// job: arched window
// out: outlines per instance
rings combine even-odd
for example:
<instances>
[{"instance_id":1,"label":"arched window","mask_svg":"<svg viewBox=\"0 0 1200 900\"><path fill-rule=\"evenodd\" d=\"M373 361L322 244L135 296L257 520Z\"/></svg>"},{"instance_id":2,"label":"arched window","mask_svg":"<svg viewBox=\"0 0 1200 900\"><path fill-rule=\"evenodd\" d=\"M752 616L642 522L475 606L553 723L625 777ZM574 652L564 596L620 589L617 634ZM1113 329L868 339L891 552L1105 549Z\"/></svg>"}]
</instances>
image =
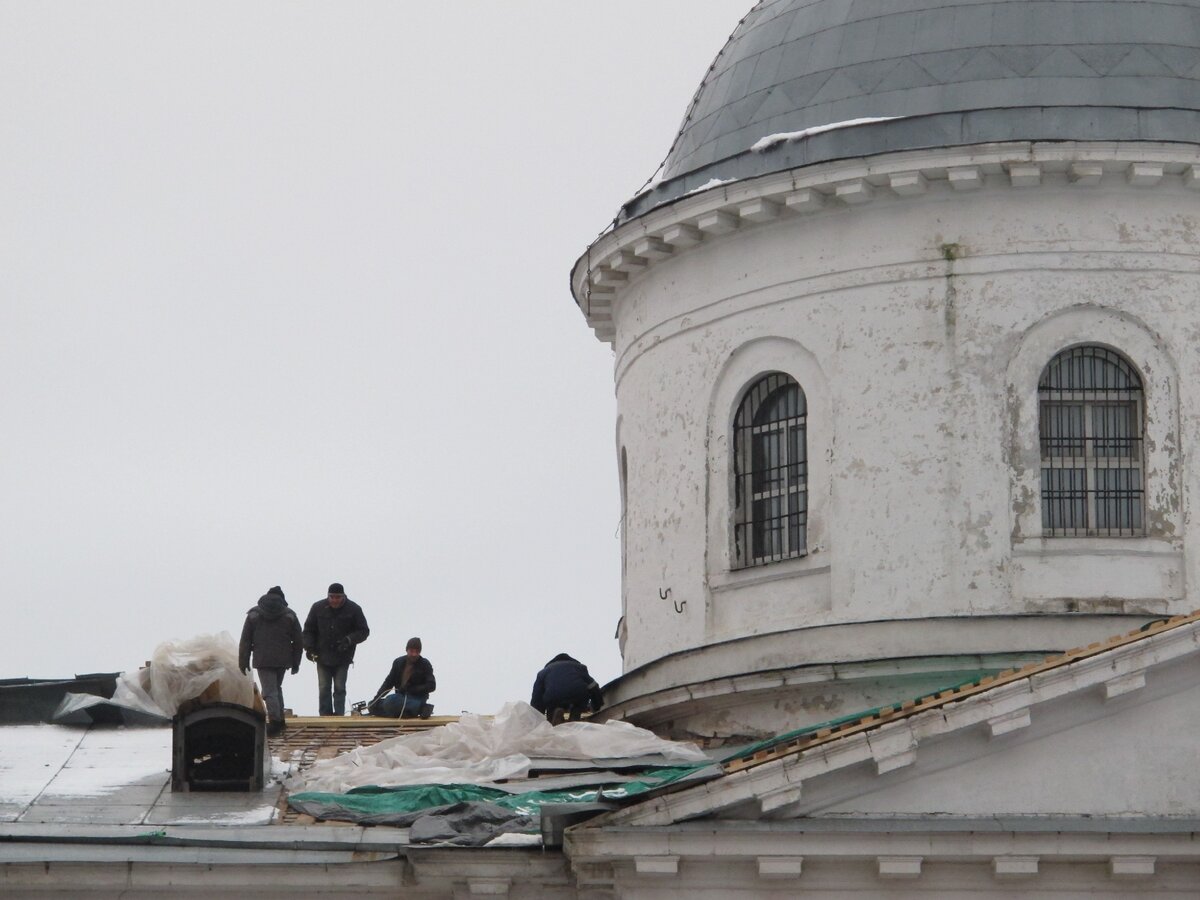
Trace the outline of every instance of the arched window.
<instances>
[{"instance_id":1,"label":"arched window","mask_svg":"<svg viewBox=\"0 0 1200 900\"><path fill-rule=\"evenodd\" d=\"M805 555L807 532L807 483L806 398L798 383L786 374L775 372L762 377L746 390L735 417L733 441L735 510L734 533L734 568L746 568Z\"/></svg>"},{"instance_id":2,"label":"arched window","mask_svg":"<svg viewBox=\"0 0 1200 900\"><path fill-rule=\"evenodd\" d=\"M1038 387L1041 458L1041 500L1043 533L1047 536L1139 536L1144 533L1143 426L1143 392L1141 379L1128 361L1112 350L1097 346L1079 346L1060 352L1045 366Z\"/></svg>"}]
</instances>

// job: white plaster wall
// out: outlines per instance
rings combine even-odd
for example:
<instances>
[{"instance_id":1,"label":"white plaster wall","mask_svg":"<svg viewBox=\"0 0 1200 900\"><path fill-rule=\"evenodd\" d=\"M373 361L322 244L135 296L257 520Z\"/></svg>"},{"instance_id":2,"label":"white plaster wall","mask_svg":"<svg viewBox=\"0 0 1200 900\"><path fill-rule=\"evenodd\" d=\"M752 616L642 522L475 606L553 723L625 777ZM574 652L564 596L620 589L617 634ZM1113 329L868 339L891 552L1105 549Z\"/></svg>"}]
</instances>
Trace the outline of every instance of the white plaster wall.
<instances>
[{"instance_id":1,"label":"white plaster wall","mask_svg":"<svg viewBox=\"0 0 1200 900\"><path fill-rule=\"evenodd\" d=\"M1129 186L1118 175L1087 188L1048 175L1038 188L1018 189L992 179L978 192L961 193L943 184L916 198L881 196L863 207L837 207L740 229L658 263L623 289L614 307L619 444L628 458L625 578L627 672L669 653L739 637L819 624L995 613L1182 611L1196 605L1187 593L1197 574L1184 514L1197 483L1188 455L1200 416L1192 385L1200 374L1200 261L1195 250L1200 196L1177 179L1148 189ZM1043 365L1066 346L1094 341L1126 352L1146 380L1148 536L1135 540L1042 540L1037 492L1036 381ZM729 427L740 389L771 368L792 373L809 396L810 532L807 558L739 572L729 571Z\"/></svg>"}]
</instances>

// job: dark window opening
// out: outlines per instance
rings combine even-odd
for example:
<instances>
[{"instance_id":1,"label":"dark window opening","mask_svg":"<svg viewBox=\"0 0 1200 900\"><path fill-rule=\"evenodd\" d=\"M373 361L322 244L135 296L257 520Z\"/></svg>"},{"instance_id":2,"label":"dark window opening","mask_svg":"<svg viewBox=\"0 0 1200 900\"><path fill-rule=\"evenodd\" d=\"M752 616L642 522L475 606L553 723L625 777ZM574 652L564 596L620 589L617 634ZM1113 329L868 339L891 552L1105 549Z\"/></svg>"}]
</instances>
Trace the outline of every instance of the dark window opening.
<instances>
[{"instance_id":1,"label":"dark window opening","mask_svg":"<svg viewBox=\"0 0 1200 900\"><path fill-rule=\"evenodd\" d=\"M785 373L771 373L754 383L745 393L734 421L734 568L746 568L803 556L807 553L807 485L806 398L798 383Z\"/></svg>"},{"instance_id":2,"label":"dark window opening","mask_svg":"<svg viewBox=\"0 0 1200 900\"><path fill-rule=\"evenodd\" d=\"M1143 425L1143 391L1141 378L1121 355L1104 347L1082 346L1060 352L1046 367L1038 384L1042 525L1045 536L1141 536L1144 532Z\"/></svg>"}]
</instances>

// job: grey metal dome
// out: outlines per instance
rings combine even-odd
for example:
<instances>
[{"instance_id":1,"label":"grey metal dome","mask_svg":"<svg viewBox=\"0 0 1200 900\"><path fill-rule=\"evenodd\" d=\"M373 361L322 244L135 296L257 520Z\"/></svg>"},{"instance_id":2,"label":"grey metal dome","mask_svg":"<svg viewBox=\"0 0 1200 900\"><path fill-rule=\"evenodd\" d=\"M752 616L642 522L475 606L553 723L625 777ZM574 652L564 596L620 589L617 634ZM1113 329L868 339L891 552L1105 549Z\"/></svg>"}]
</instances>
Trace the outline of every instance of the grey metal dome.
<instances>
[{"instance_id":1,"label":"grey metal dome","mask_svg":"<svg viewBox=\"0 0 1200 900\"><path fill-rule=\"evenodd\" d=\"M832 159L903 150L1007 140L1101 140L1200 141L1200 0L761 0L741 22L698 89L666 162L663 184L626 205L626 218L715 179L730 180ZM754 153L750 148L763 137L858 119L886 117L893 120L827 131Z\"/></svg>"}]
</instances>

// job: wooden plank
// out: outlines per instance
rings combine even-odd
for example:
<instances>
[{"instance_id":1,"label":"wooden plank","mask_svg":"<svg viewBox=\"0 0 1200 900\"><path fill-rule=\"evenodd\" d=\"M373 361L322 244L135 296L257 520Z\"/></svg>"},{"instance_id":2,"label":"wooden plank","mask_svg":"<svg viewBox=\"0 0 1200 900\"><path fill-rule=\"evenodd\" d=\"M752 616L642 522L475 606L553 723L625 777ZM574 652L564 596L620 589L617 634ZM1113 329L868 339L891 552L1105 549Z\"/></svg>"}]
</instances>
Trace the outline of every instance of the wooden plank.
<instances>
[{"instance_id":1,"label":"wooden plank","mask_svg":"<svg viewBox=\"0 0 1200 900\"><path fill-rule=\"evenodd\" d=\"M421 731L460 721L458 716L432 716L428 719L392 719L367 716L299 716L286 718L288 728L295 726L314 727L326 729L357 728L399 729Z\"/></svg>"}]
</instances>

